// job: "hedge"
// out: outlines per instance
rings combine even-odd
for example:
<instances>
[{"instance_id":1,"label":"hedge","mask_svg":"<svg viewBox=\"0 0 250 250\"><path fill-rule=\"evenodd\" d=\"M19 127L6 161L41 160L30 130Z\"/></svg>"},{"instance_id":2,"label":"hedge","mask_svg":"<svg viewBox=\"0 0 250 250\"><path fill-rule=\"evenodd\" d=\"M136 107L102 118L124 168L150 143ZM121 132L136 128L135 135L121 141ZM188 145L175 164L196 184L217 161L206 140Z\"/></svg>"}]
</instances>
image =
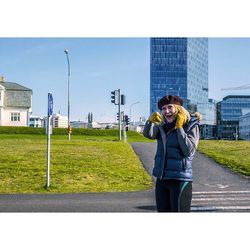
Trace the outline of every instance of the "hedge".
<instances>
[{"instance_id":1,"label":"hedge","mask_svg":"<svg viewBox=\"0 0 250 250\"><path fill-rule=\"evenodd\" d=\"M18 127L4 126L0 126L0 134L41 134L39 135L45 134L45 128L24 127ZM110 129L97 129L77 128L72 128L72 135L78 135L97 136L117 136L118 132L118 130ZM67 129L65 128L53 128L53 135L63 135L67 134ZM138 135L138 133L134 131L129 131L128 130L127 135Z\"/></svg>"},{"instance_id":2,"label":"hedge","mask_svg":"<svg viewBox=\"0 0 250 250\"><path fill-rule=\"evenodd\" d=\"M27 127L20 127L4 126L0 126L0 134L45 134L45 128L41 128Z\"/></svg>"}]
</instances>

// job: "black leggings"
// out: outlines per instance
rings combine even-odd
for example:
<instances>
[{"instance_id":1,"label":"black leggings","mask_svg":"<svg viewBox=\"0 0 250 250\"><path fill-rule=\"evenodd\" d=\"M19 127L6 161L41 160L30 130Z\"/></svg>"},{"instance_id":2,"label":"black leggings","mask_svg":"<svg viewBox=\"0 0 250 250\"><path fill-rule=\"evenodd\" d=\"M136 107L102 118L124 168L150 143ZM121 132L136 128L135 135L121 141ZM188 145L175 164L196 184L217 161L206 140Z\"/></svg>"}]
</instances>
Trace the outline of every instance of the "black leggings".
<instances>
[{"instance_id":1,"label":"black leggings","mask_svg":"<svg viewBox=\"0 0 250 250\"><path fill-rule=\"evenodd\" d=\"M165 180L157 179L155 192L156 200L157 211L160 212L190 212L191 203L192 195L192 182L188 182L175 180Z\"/></svg>"}]
</instances>

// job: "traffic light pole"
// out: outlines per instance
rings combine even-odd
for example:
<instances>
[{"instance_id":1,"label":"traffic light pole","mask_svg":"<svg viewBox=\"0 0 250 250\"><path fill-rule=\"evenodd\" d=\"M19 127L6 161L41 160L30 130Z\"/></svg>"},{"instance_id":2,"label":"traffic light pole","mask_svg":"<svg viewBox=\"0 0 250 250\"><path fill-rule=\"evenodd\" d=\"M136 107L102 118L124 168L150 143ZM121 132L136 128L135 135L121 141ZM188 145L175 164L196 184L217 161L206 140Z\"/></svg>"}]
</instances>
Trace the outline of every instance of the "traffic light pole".
<instances>
[{"instance_id":1,"label":"traffic light pole","mask_svg":"<svg viewBox=\"0 0 250 250\"><path fill-rule=\"evenodd\" d=\"M120 89L118 89L118 106L119 120L119 139L121 142L121 98Z\"/></svg>"},{"instance_id":2,"label":"traffic light pole","mask_svg":"<svg viewBox=\"0 0 250 250\"><path fill-rule=\"evenodd\" d=\"M126 130L126 122L124 116L123 117L123 142L126 142L127 141Z\"/></svg>"},{"instance_id":3,"label":"traffic light pole","mask_svg":"<svg viewBox=\"0 0 250 250\"><path fill-rule=\"evenodd\" d=\"M121 105L125 105L125 95L121 95L121 92L119 88L118 90L112 91L111 94L111 103L116 104L114 105L118 105L118 137L120 141L122 140L121 131Z\"/></svg>"}]
</instances>

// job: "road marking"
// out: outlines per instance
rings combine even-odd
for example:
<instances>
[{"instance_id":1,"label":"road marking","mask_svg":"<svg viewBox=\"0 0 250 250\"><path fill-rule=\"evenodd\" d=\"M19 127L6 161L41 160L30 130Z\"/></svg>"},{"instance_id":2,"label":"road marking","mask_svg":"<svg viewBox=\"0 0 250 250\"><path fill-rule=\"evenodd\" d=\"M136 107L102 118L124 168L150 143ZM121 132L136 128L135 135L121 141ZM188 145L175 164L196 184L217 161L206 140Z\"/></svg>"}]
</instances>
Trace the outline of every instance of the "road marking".
<instances>
[{"instance_id":1,"label":"road marking","mask_svg":"<svg viewBox=\"0 0 250 250\"><path fill-rule=\"evenodd\" d=\"M243 191L211 191L197 192L193 192L193 195L206 194L247 194L249 193L250 195L250 190L247 190Z\"/></svg>"},{"instance_id":2,"label":"road marking","mask_svg":"<svg viewBox=\"0 0 250 250\"><path fill-rule=\"evenodd\" d=\"M223 190L225 191L211 191L197 192L193 192L191 211L204 212L224 212L222 211L228 212L232 211L233 212L246 212L250 211L249 200L250 202L250 190L227 191ZM233 203L239 203L239 204L231 204ZM242 203L246 203L241 205L240 203ZM225 203L223 204L217 204L219 203ZM229 204L224 204L227 203Z\"/></svg>"},{"instance_id":3,"label":"road marking","mask_svg":"<svg viewBox=\"0 0 250 250\"><path fill-rule=\"evenodd\" d=\"M191 207L191 211L205 211L212 210L210 211L215 210L250 210L250 206L225 206L227 207L223 206L215 206L207 207L209 206L205 206L203 207Z\"/></svg>"},{"instance_id":4,"label":"road marking","mask_svg":"<svg viewBox=\"0 0 250 250\"><path fill-rule=\"evenodd\" d=\"M223 200L227 201L225 200L232 201L250 201L250 197L246 198L247 197L234 197L236 198L229 197L217 198L219 197L215 198L193 198L192 201L225 201Z\"/></svg>"}]
</instances>

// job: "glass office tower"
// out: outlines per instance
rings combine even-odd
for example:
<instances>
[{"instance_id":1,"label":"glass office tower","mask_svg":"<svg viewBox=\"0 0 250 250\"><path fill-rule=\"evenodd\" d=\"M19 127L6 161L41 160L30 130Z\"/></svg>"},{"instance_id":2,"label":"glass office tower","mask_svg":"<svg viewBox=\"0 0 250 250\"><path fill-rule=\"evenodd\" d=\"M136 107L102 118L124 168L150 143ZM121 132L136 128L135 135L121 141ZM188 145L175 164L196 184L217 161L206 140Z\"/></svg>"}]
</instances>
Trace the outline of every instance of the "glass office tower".
<instances>
[{"instance_id":1,"label":"glass office tower","mask_svg":"<svg viewBox=\"0 0 250 250\"><path fill-rule=\"evenodd\" d=\"M208 102L208 38L151 38L150 43L150 113L158 110L157 103L160 98L166 95L178 95L182 97L184 101L184 107L188 109L192 113L198 110L200 112L206 117L206 105Z\"/></svg>"},{"instance_id":2,"label":"glass office tower","mask_svg":"<svg viewBox=\"0 0 250 250\"><path fill-rule=\"evenodd\" d=\"M217 103L217 135L219 139L237 139L239 136L239 123L240 117L249 112L250 112L250 96L248 95L231 95L224 97L222 101Z\"/></svg>"}]
</instances>

